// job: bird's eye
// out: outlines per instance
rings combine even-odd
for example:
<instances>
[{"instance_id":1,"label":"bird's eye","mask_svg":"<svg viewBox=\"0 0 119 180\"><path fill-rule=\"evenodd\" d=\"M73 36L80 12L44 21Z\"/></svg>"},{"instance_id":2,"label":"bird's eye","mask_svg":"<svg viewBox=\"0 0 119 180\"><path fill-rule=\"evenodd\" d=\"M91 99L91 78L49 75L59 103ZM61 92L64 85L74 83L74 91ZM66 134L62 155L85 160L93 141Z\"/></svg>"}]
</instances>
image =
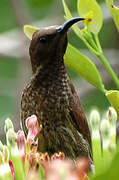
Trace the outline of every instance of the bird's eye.
<instances>
[{"instance_id":1,"label":"bird's eye","mask_svg":"<svg viewBox=\"0 0 119 180\"><path fill-rule=\"evenodd\" d=\"M42 37L40 37L40 42L42 43L46 43L47 42L47 38L44 36Z\"/></svg>"}]
</instances>

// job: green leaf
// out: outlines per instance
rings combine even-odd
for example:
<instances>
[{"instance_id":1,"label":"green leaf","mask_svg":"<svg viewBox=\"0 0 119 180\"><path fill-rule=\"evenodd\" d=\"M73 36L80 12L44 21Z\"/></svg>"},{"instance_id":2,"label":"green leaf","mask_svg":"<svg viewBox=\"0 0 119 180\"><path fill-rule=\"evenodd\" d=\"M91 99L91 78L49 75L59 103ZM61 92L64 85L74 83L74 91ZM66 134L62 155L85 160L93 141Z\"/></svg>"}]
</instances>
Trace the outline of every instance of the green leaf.
<instances>
[{"instance_id":1,"label":"green leaf","mask_svg":"<svg viewBox=\"0 0 119 180\"><path fill-rule=\"evenodd\" d=\"M99 73L95 65L91 62L89 58L85 56L79 51L70 44L68 44L67 50L65 56L64 55L65 63L66 65L72 69L90 83L99 89L103 90L103 86L101 78Z\"/></svg>"},{"instance_id":2,"label":"green leaf","mask_svg":"<svg viewBox=\"0 0 119 180\"><path fill-rule=\"evenodd\" d=\"M113 158L112 162L109 168L105 171L101 172L101 174L97 176L91 178L91 180L110 180L114 179L115 180L119 179L119 172L118 174L119 170L119 151L118 149L114 157Z\"/></svg>"},{"instance_id":3,"label":"green leaf","mask_svg":"<svg viewBox=\"0 0 119 180\"><path fill-rule=\"evenodd\" d=\"M106 0L107 5L109 6L113 4L113 0Z\"/></svg>"},{"instance_id":4,"label":"green leaf","mask_svg":"<svg viewBox=\"0 0 119 180\"><path fill-rule=\"evenodd\" d=\"M41 164L39 167L38 173L39 171L39 175L41 180L45 180L45 174L44 169Z\"/></svg>"},{"instance_id":5,"label":"green leaf","mask_svg":"<svg viewBox=\"0 0 119 180\"><path fill-rule=\"evenodd\" d=\"M24 25L23 29L26 36L31 40L32 38L33 33L39 29L39 28L29 25Z\"/></svg>"},{"instance_id":6,"label":"green leaf","mask_svg":"<svg viewBox=\"0 0 119 180\"><path fill-rule=\"evenodd\" d=\"M77 1L77 5L78 11L80 16L84 17L91 12L92 12L93 15L92 20L89 25L88 27L91 32L95 34L98 34L102 26L103 21L102 14L101 10L97 2L95 1L97 0L79 0Z\"/></svg>"},{"instance_id":7,"label":"green leaf","mask_svg":"<svg viewBox=\"0 0 119 180\"><path fill-rule=\"evenodd\" d=\"M119 31L119 8L113 5L110 6L110 11L112 15L114 22L118 31Z\"/></svg>"},{"instance_id":8,"label":"green leaf","mask_svg":"<svg viewBox=\"0 0 119 180\"><path fill-rule=\"evenodd\" d=\"M62 0L63 5L65 14L65 18L66 20L70 20L72 17L72 15L65 1L66 0ZM74 24L72 27L72 28L76 34L80 37L82 36L82 32L79 28L77 24Z\"/></svg>"},{"instance_id":9,"label":"green leaf","mask_svg":"<svg viewBox=\"0 0 119 180\"><path fill-rule=\"evenodd\" d=\"M108 6L108 7L110 10L111 16L112 14L113 19L118 31L119 31L119 8L115 6L114 7L113 0L106 0L106 2Z\"/></svg>"},{"instance_id":10,"label":"green leaf","mask_svg":"<svg viewBox=\"0 0 119 180\"><path fill-rule=\"evenodd\" d=\"M12 151L14 151L13 148L12 148L11 153L11 159L13 163L14 167L15 175L15 179L18 180L25 180L25 176L23 168L23 166L21 158L18 151L18 154L15 154L15 152L13 152Z\"/></svg>"},{"instance_id":11,"label":"green leaf","mask_svg":"<svg viewBox=\"0 0 119 180\"><path fill-rule=\"evenodd\" d=\"M115 90L109 90L111 91L107 91L105 95L106 95L107 98L111 104L115 109L117 113L117 114L119 118L119 91Z\"/></svg>"}]
</instances>

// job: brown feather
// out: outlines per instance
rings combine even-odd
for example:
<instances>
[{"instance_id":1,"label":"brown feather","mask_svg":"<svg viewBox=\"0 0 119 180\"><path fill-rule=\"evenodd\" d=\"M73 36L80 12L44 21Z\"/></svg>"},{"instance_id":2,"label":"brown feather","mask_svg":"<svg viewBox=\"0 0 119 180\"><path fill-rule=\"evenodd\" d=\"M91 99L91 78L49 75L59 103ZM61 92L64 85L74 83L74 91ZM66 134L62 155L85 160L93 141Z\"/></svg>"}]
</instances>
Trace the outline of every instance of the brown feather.
<instances>
[{"instance_id":1,"label":"brown feather","mask_svg":"<svg viewBox=\"0 0 119 180\"><path fill-rule=\"evenodd\" d=\"M89 126L83 109L78 96L76 91L75 90L73 83L72 85L72 80L71 82L69 75L68 78L68 83L70 87L71 91L71 92L73 99L70 104L71 109L71 113L74 117L74 121L76 121L76 123L78 126L80 132L83 136L88 142L90 146L90 148L92 147L91 138Z\"/></svg>"}]
</instances>

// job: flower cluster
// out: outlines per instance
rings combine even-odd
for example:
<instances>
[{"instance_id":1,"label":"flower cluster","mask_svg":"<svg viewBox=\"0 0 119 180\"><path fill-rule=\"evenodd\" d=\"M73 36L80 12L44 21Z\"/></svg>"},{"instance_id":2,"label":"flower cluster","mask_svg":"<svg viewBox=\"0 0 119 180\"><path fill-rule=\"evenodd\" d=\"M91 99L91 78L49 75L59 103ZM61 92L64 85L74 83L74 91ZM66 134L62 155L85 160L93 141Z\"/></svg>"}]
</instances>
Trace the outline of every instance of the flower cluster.
<instances>
[{"instance_id":1,"label":"flower cluster","mask_svg":"<svg viewBox=\"0 0 119 180\"><path fill-rule=\"evenodd\" d=\"M92 141L93 159L94 165L91 166L89 160L83 157L75 161L66 158L64 152L56 152L50 157L47 152L43 153L38 151L38 143L39 145L38 138L42 131L42 126L38 124L37 118L34 114L26 119L26 125L28 132L26 138L24 133L21 129L16 133L13 126L12 122L9 118L5 120L5 129L7 145L3 145L0 140L0 180L89 180L90 175L90 180L95 179L93 180L104 179L110 179L115 172L112 168L117 166L118 171L119 149L118 142L116 146L116 127L117 115L115 110L111 107L110 107L105 118L101 120L99 112L97 110L93 110L90 115L90 124L92 136ZM89 169L93 170L89 173Z\"/></svg>"},{"instance_id":2,"label":"flower cluster","mask_svg":"<svg viewBox=\"0 0 119 180\"><path fill-rule=\"evenodd\" d=\"M105 118L101 119L99 112L96 110L92 110L92 112L90 114L90 123L92 135L92 143L93 155L93 159L95 167L95 173L97 174L108 167L112 161L114 155L116 151L116 128L117 114L114 108L110 107L109 108L107 112Z\"/></svg>"},{"instance_id":3,"label":"flower cluster","mask_svg":"<svg viewBox=\"0 0 119 180\"><path fill-rule=\"evenodd\" d=\"M65 158L65 154L62 152L58 152L54 153L50 158L48 154L49 153L43 153L38 151L38 136L39 136L43 126L39 126L37 119L37 118L34 114L26 119L26 126L28 131L27 138L22 130L20 130L16 133L14 130L14 127L11 120L9 118L5 120L5 130L6 136L7 146L2 144L2 142L0 142L0 179L2 180L6 179L7 180L45 180L43 179L50 180L60 180L64 179L69 180L87 180L89 179L87 175L87 173L89 169L89 162L86 158L81 158L74 162L71 160Z\"/></svg>"}]
</instances>

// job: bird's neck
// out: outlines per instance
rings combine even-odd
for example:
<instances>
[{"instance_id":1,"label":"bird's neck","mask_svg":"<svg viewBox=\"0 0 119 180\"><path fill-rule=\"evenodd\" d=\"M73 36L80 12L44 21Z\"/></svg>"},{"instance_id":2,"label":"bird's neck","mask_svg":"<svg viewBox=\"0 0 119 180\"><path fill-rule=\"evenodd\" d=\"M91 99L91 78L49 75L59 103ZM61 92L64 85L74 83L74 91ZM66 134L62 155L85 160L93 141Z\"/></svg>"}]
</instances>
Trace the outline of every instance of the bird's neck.
<instances>
[{"instance_id":1,"label":"bird's neck","mask_svg":"<svg viewBox=\"0 0 119 180\"><path fill-rule=\"evenodd\" d=\"M52 59L52 61L50 61L46 64L42 65L39 67L37 69L35 73L34 75L33 73L33 78L34 84L35 86L42 87L46 89L51 88L55 88L56 91L57 89L67 85L67 76L66 69L64 64L64 60L63 59L57 60Z\"/></svg>"}]
</instances>

